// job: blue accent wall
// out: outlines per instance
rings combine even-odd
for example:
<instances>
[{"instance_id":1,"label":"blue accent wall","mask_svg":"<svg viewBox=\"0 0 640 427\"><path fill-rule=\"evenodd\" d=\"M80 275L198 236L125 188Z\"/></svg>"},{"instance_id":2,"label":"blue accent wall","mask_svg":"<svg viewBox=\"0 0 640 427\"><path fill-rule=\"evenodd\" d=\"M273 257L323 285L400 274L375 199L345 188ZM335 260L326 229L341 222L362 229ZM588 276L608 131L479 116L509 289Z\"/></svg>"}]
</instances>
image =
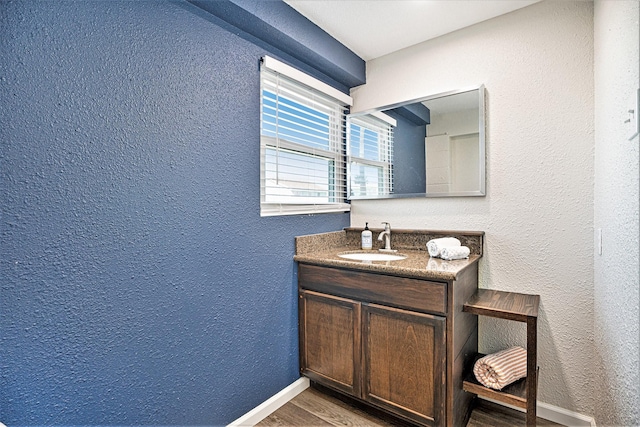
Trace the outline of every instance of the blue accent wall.
<instances>
[{"instance_id":1,"label":"blue accent wall","mask_svg":"<svg viewBox=\"0 0 640 427\"><path fill-rule=\"evenodd\" d=\"M136 1L0 1L0 19L0 420L9 426L134 425L226 425L299 378L298 367L296 271L293 259L295 235L338 230L349 225L349 214L333 214L260 218L259 213L259 57L272 51L228 31L180 2Z\"/></svg>"}]
</instances>

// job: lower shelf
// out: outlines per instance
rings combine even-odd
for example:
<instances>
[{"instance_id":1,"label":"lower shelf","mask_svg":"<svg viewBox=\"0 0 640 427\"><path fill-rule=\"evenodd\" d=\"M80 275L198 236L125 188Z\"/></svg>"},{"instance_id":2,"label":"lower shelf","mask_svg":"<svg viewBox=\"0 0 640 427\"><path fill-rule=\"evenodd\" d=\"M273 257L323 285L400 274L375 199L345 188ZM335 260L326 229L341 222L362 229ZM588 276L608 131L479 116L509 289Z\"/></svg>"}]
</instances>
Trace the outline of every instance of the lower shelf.
<instances>
[{"instance_id":1,"label":"lower shelf","mask_svg":"<svg viewBox=\"0 0 640 427\"><path fill-rule=\"evenodd\" d=\"M525 377L505 387L501 390L495 390L482 385L475 377L473 373L473 366L478 359L485 355L479 353L474 359L474 363L470 367L464 378L463 385L463 390L477 395L481 397L486 397L496 401L509 404L523 409L527 409L527 382ZM536 372L536 377L539 372L539 367Z\"/></svg>"}]
</instances>

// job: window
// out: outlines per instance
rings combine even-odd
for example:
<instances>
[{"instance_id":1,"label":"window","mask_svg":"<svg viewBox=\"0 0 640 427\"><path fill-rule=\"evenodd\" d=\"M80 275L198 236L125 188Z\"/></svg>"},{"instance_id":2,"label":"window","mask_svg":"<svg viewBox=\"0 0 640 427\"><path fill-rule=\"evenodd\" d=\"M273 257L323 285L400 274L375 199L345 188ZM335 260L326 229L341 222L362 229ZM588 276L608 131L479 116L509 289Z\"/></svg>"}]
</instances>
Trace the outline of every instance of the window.
<instances>
[{"instance_id":1,"label":"window","mask_svg":"<svg viewBox=\"0 0 640 427\"><path fill-rule=\"evenodd\" d=\"M393 128L395 124L395 120L388 116L379 113L374 116L372 115L350 117L348 121L348 159L350 171L349 193L350 197L377 197L391 194L393 190Z\"/></svg>"},{"instance_id":2,"label":"window","mask_svg":"<svg viewBox=\"0 0 640 427\"><path fill-rule=\"evenodd\" d=\"M350 207L346 202L345 127L346 109L351 103L351 98L339 91L303 73L269 57L263 57L261 68L261 216L309 213L348 211Z\"/></svg>"}]
</instances>

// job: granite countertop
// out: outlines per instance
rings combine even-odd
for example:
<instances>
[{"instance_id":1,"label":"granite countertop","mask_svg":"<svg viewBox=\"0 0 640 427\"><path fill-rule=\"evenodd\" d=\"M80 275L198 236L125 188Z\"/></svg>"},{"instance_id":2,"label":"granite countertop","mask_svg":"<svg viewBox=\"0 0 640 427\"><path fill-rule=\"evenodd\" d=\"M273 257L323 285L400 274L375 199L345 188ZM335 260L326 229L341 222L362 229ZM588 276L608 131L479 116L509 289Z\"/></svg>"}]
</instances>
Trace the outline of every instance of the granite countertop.
<instances>
[{"instance_id":1,"label":"granite countertop","mask_svg":"<svg viewBox=\"0 0 640 427\"><path fill-rule=\"evenodd\" d=\"M339 257L338 253L349 252L363 252L360 248L360 234L363 229L353 228L348 228L341 231L296 237L296 253L293 260L302 263L366 271L399 276L438 280L455 280L460 272L478 262L482 255L483 232L416 230L392 230L391 248L398 250L397 254L404 255L406 259L391 261L366 261L350 260ZM447 261L430 257L426 249L426 242L432 238L445 237L450 237L460 238L462 245L470 247L471 253L468 259ZM382 243L377 241L378 233L383 230L372 229L374 244L374 249L370 252L377 252L378 247Z\"/></svg>"}]
</instances>

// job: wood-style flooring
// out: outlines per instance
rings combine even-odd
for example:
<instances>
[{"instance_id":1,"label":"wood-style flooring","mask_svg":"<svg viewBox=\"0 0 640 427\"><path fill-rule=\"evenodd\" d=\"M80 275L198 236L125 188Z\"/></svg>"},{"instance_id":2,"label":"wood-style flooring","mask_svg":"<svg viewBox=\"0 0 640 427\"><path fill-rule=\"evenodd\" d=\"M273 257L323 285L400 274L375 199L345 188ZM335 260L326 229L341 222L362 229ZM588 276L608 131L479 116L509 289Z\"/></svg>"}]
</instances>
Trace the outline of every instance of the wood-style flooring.
<instances>
[{"instance_id":1,"label":"wood-style flooring","mask_svg":"<svg viewBox=\"0 0 640 427\"><path fill-rule=\"evenodd\" d=\"M340 426L363 427L409 427L413 425L392 417L322 388L311 387L298 395L259 423L258 427L325 427ZM479 404L473 411L467 427L509 427L525 425L525 414L490 402L480 400ZM561 425L539 418L536 425L548 427Z\"/></svg>"}]
</instances>

